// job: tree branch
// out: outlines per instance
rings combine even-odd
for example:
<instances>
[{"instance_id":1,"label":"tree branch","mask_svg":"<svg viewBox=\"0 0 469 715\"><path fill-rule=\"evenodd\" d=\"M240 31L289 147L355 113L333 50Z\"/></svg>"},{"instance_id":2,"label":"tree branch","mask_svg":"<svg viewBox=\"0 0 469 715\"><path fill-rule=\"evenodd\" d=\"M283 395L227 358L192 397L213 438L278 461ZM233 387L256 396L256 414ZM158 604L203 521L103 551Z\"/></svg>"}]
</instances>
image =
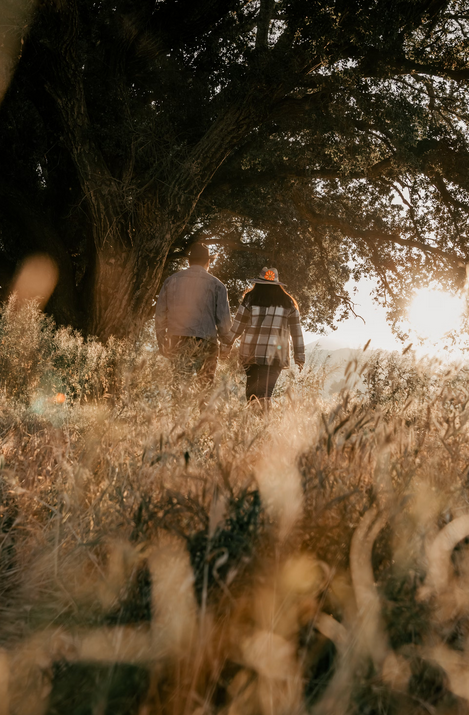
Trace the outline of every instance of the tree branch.
<instances>
[{"instance_id":1,"label":"tree branch","mask_svg":"<svg viewBox=\"0 0 469 715\"><path fill-rule=\"evenodd\" d=\"M386 62L384 65L381 58L377 52L375 57L372 58L373 63L370 63L370 55L363 60L362 67L367 70L363 73L363 77L374 77L379 78L388 77L394 75L409 74L414 75L418 74L441 77L444 77L458 81L469 79L469 67L463 67L456 69L452 69L441 65L428 63L424 65L418 62L401 57L387 58Z\"/></svg>"},{"instance_id":2,"label":"tree branch","mask_svg":"<svg viewBox=\"0 0 469 715\"><path fill-rule=\"evenodd\" d=\"M322 227L330 226L339 230L344 234L352 238L360 239L371 245L378 243L389 243L401 246L410 249L416 249L422 252L439 258L447 262L456 267L459 267L464 257L454 253L449 253L435 246L433 246L414 240L401 238L397 233L386 233L382 231L374 229L358 229L346 221L340 218L319 214L310 209L300 198L298 194L294 194L292 198L294 204L302 216L308 221L311 226Z\"/></svg>"},{"instance_id":3,"label":"tree branch","mask_svg":"<svg viewBox=\"0 0 469 715\"><path fill-rule=\"evenodd\" d=\"M269 28L273 13L275 4L275 0L261 0L257 25L256 40L256 49L261 50L268 50L268 42Z\"/></svg>"}]
</instances>

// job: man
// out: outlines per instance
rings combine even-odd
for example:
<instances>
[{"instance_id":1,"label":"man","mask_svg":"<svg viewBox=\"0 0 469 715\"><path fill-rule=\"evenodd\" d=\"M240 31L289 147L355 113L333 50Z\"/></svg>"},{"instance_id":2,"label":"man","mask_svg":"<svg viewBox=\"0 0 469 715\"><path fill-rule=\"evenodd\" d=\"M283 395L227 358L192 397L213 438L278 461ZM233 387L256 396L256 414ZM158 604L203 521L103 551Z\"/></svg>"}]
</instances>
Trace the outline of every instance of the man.
<instances>
[{"instance_id":1,"label":"man","mask_svg":"<svg viewBox=\"0 0 469 715\"><path fill-rule=\"evenodd\" d=\"M226 288L224 284L209 273L210 255L208 248L200 243L195 243L189 254L189 268L178 272L167 278L163 285L157 301L155 316L156 335L161 352L168 357L172 358L179 369L186 374L191 374L195 371L206 385L212 384L217 364L218 352L217 338L223 339L230 330L231 320Z\"/></svg>"}]
</instances>

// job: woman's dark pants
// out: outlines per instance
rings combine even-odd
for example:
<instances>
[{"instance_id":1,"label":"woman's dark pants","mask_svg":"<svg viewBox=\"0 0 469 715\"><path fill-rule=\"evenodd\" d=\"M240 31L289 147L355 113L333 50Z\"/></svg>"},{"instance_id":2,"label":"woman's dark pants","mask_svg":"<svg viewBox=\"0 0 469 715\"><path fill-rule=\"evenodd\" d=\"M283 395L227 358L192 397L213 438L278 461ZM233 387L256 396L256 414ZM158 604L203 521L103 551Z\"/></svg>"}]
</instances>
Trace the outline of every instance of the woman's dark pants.
<instances>
[{"instance_id":1,"label":"woman's dark pants","mask_svg":"<svg viewBox=\"0 0 469 715\"><path fill-rule=\"evenodd\" d=\"M244 367L247 376L246 391L246 398L248 402L255 400L262 402L262 404L268 405L273 392L274 388L282 369L278 364L266 365L251 364Z\"/></svg>"}]
</instances>

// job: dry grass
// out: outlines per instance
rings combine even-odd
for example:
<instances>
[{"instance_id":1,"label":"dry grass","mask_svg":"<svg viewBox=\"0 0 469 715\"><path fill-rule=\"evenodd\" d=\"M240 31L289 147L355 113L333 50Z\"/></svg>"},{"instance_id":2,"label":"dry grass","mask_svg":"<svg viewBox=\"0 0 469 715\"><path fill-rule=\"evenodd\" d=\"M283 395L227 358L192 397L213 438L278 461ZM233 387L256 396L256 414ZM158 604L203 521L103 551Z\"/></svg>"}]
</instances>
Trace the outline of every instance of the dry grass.
<instances>
[{"instance_id":1,"label":"dry grass","mask_svg":"<svg viewBox=\"0 0 469 715\"><path fill-rule=\"evenodd\" d=\"M311 370L300 378L287 374L269 415L246 408L234 361L221 367L214 390L203 396L195 381L181 381L166 360L154 351L150 333L138 346L114 342L104 347L66 331L55 331L34 306L10 304L0 318L0 486L1 492L0 713L24 714L93 713L267 715L377 713L469 713L468 667L469 585L468 383L465 370L413 364L412 360L372 356L366 368L368 393L360 396L343 391L332 404L320 398L321 375Z\"/></svg>"}]
</instances>

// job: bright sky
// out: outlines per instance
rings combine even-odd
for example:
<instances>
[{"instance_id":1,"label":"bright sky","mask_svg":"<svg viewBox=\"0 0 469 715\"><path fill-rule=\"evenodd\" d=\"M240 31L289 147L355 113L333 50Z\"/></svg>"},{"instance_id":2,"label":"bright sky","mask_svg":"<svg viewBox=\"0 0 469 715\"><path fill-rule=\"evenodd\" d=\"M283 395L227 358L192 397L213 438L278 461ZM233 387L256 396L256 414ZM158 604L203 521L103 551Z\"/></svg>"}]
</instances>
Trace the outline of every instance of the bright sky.
<instances>
[{"instance_id":1,"label":"bright sky","mask_svg":"<svg viewBox=\"0 0 469 715\"><path fill-rule=\"evenodd\" d=\"M373 302L371 298L371 293L376 283L370 279L363 279L357 284L358 292L353 297L356 313L364 318L365 323L359 318L351 317L344 321L337 323L337 330L329 333L327 337L305 332L305 344L320 342L324 349L332 350L345 347L354 348L363 347L370 338L370 349L402 350L405 346L394 337L385 317L386 312L384 308ZM351 290L355 284L351 282L345 287Z\"/></svg>"},{"instance_id":2,"label":"bright sky","mask_svg":"<svg viewBox=\"0 0 469 715\"><path fill-rule=\"evenodd\" d=\"M450 355L453 360L468 359L469 337L463 328L463 319L466 308L467 294L461 293L453 295L443 290L437 284L418 291L408 310L408 322L403 327L410 332L409 343L413 343L413 349L418 356L429 355L446 359ZM343 348L362 348L370 340L370 349L396 350L400 352L407 346L395 338L387 322L385 309L371 300L371 293L376 284L372 279L362 279L357 285L357 293L351 294L355 284L351 281L347 286L355 304L355 312L365 320L353 316L342 322L337 322L337 331L332 331L325 337L311 333L305 332L305 341L306 345L319 343L320 348L331 350ZM459 337L457 344L451 343L448 338L448 330Z\"/></svg>"}]
</instances>

